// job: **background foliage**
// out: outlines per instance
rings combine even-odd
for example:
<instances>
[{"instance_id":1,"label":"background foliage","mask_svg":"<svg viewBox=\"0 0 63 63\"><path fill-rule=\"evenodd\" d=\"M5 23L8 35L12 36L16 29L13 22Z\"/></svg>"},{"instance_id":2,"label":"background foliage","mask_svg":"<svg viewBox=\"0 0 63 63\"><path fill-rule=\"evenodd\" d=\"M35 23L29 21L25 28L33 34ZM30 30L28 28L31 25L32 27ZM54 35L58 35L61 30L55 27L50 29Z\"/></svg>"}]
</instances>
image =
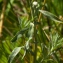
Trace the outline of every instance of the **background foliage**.
<instances>
[{"instance_id":1,"label":"background foliage","mask_svg":"<svg viewBox=\"0 0 63 63\"><path fill-rule=\"evenodd\" d=\"M63 5L63 0L35 0L0 0L0 63L62 63L63 61L63 7L62 9Z\"/></svg>"}]
</instances>

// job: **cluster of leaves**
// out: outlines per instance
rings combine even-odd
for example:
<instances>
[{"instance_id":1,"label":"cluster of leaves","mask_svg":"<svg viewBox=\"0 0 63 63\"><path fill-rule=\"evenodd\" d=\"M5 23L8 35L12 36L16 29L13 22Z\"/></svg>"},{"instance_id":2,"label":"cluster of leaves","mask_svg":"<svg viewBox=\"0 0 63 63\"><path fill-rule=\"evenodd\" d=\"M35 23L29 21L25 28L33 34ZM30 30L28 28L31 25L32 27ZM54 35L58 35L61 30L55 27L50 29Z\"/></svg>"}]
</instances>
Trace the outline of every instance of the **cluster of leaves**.
<instances>
[{"instance_id":1,"label":"cluster of leaves","mask_svg":"<svg viewBox=\"0 0 63 63\"><path fill-rule=\"evenodd\" d=\"M60 0L60 3L59 0L35 0L37 1L31 0L7 0L3 1L5 0L0 0L0 8L1 6L0 13L0 18L1 18L1 15L5 16L3 17L5 18L1 19L0 20L0 22L3 21L2 27L0 27L0 28L4 29L2 31L2 36L0 38L1 39L0 42L0 63L62 63L63 61L63 43L62 45L63 41L63 21L62 21L63 19L62 14L63 16L62 10L63 4L63 0ZM5 6L4 12L2 12L4 7Z\"/></svg>"}]
</instances>

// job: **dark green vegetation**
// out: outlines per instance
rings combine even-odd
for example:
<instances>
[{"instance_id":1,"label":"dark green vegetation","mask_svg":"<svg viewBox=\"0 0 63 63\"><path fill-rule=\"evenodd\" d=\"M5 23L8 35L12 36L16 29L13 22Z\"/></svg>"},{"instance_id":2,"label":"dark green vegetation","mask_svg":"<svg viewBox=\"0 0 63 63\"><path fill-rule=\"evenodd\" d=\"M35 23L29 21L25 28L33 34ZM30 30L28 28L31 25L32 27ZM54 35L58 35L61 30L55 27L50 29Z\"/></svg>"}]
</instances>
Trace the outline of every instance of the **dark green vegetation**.
<instances>
[{"instance_id":1,"label":"dark green vegetation","mask_svg":"<svg viewBox=\"0 0 63 63\"><path fill-rule=\"evenodd\" d=\"M63 63L63 0L0 0L0 63Z\"/></svg>"}]
</instances>

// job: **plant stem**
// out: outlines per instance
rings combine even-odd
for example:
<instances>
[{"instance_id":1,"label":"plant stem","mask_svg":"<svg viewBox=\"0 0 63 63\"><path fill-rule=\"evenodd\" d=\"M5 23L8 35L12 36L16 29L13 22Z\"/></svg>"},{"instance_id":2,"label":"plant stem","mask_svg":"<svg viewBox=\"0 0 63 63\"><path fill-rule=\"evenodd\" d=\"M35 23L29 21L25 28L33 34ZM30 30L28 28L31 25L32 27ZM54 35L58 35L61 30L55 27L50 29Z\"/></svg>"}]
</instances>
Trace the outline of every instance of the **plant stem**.
<instances>
[{"instance_id":1,"label":"plant stem","mask_svg":"<svg viewBox=\"0 0 63 63\"><path fill-rule=\"evenodd\" d=\"M2 12L0 18L0 37L2 37L2 33L3 25L4 17L6 4L6 0L4 0L3 3Z\"/></svg>"},{"instance_id":2,"label":"plant stem","mask_svg":"<svg viewBox=\"0 0 63 63\"><path fill-rule=\"evenodd\" d=\"M34 48L35 46L34 55L34 59L33 63L36 63L36 59L37 53L37 37L36 39L37 35L36 24L34 24L34 41L35 45Z\"/></svg>"}]
</instances>

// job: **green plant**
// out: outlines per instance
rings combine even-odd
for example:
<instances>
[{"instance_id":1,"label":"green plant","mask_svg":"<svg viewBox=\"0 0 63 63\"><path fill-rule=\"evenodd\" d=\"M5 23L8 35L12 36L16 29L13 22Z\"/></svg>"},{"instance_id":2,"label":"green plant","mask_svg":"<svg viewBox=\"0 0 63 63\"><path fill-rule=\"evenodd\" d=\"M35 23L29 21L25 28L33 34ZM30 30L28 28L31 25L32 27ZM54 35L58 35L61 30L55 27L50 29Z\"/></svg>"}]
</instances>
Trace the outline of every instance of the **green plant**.
<instances>
[{"instance_id":1,"label":"green plant","mask_svg":"<svg viewBox=\"0 0 63 63\"><path fill-rule=\"evenodd\" d=\"M62 63L63 61L63 44L62 46L63 40L63 31L62 33L63 27L62 28L63 24L63 20L62 22L63 19L62 14L63 16L62 9L63 3L62 3L63 1L61 0L60 1L60 2L57 0L35 0L37 1L33 0L8 0L10 1L6 0L1 0L0 3L1 3L0 6L1 7L0 12L1 12L0 15L0 19L3 14L3 17L0 22L3 22L1 23L0 23L2 27L0 27L1 31L0 29L0 36L1 38L0 43L1 41L0 46L0 52L1 50L0 54L1 58L0 56L0 63ZM3 9L4 7L4 11Z\"/></svg>"}]
</instances>

